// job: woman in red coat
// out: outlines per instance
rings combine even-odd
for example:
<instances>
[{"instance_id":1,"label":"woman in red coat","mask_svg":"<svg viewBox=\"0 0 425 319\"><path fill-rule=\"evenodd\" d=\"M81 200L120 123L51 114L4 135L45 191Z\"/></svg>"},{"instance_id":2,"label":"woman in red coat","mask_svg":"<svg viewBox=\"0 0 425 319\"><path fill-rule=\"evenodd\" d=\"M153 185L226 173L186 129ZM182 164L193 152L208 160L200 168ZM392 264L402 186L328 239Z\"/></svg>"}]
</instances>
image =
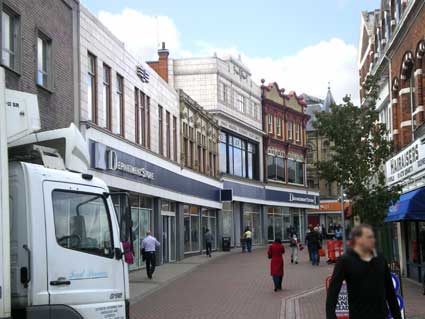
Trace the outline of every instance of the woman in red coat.
<instances>
[{"instance_id":1,"label":"woman in red coat","mask_svg":"<svg viewBox=\"0 0 425 319\"><path fill-rule=\"evenodd\" d=\"M283 254L285 253L285 249L282 243L280 238L276 238L274 242L269 247L268 252L268 256L271 261L270 267L271 269L271 276L273 277L274 287L274 291L282 290L282 282L284 273L284 269Z\"/></svg>"}]
</instances>

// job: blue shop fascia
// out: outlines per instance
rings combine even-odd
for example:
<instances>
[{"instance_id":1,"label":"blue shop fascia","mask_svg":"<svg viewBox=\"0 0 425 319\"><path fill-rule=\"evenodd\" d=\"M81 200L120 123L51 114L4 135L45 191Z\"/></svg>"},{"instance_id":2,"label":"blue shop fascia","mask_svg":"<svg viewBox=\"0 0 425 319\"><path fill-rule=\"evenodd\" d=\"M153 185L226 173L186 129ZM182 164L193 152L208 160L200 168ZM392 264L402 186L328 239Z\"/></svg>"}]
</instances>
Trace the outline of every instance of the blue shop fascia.
<instances>
[{"instance_id":1,"label":"blue shop fascia","mask_svg":"<svg viewBox=\"0 0 425 319\"><path fill-rule=\"evenodd\" d=\"M200 174L161 157L132 143L111 135L107 132L94 128L88 128L85 133L89 143L91 159L90 167L94 175L104 180L112 192L125 192L129 194L133 226L133 234L136 257L132 269L141 268L143 264L140 254L140 241L149 229L162 242L157 262L164 263L180 260L186 256L202 253L206 247L202 237L206 228L211 230L215 239L213 249L221 249L222 236L231 237L232 246L239 246L242 232L249 225L254 233L253 244L266 244L270 239L270 231L277 232L277 236L286 239L286 229L293 224L302 235L305 230L305 209L319 207L319 194L306 191L269 186L259 182L245 181L228 177L217 179ZM119 214L120 203L115 199L116 208ZM270 216L271 210L277 213Z\"/></svg>"}]
</instances>

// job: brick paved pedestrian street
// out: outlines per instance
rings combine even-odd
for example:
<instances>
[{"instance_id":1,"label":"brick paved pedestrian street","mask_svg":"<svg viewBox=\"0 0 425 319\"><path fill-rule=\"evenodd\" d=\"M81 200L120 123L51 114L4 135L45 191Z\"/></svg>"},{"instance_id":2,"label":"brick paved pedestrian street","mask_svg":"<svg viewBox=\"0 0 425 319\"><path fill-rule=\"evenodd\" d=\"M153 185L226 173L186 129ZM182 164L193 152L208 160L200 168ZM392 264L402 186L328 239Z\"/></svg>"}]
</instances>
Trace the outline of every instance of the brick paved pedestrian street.
<instances>
[{"instance_id":1,"label":"brick paved pedestrian street","mask_svg":"<svg viewBox=\"0 0 425 319\"><path fill-rule=\"evenodd\" d=\"M318 267L311 266L307 261L307 252L301 252L301 262L297 265L290 265L288 250L285 256L285 274L282 292L275 293L269 273L269 261L266 256L266 249L257 249L250 254L234 253L214 260L197 268L193 271L151 294L132 306L131 318L156 319L198 318L207 319L226 318L243 319L258 318L273 319L286 318L285 313L291 314L296 311L290 297L316 288L324 286L325 277L330 273L332 268L323 263ZM318 318L316 315L310 318ZM289 298L289 302L284 301Z\"/></svg>"},{"instance_id":2,"label":"brick paved pedestrian street","mask_svg":"<svg viewBox=\"0 0 425 319\"><path fill-rule=\"evenodd\" d=\"M314 319L325 318L324 304L325 300L324 282L326 277L332 272L332 266L328 266L324 262L318 267L313 267L308 263L306 251L302 252L300 264L292 265L289 258L288 249L285 255L285 273L283 291L275 294L269 272L269 262L264 248L254 250L251 254L231 253L223 255L199 266L158 289L132 304L131 313L131 319L219 319L248 319L252 318L277 319ZM407 318L425 318L424 296L421 295L420 287L407 281L404 285L407 308ZM154 278L153 282L162 280L159 278Z\"/></svg>"}]
</instances>

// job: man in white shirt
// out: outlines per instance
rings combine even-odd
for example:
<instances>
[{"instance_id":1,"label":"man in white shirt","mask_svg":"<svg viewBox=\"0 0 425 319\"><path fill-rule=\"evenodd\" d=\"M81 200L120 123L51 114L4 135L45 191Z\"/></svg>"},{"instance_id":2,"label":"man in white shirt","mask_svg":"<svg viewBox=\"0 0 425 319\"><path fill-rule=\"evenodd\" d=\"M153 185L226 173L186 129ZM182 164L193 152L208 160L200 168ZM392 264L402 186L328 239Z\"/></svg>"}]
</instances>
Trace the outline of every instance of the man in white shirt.
<instances>
[{"instance_id":1,"label":"man in white shirt","mask_svg":"<svg viewBox=\"0 0 425 319\"><path fill-rule=\"evenodd\" d=\"M148 278L151 279L156 267L156 248L160 246L160 244L158 240L153 236L152 236L150 231L147 231L147 236L142 240L141 245L141 252L146 262L146 269Z\"/></svg>"}]
</instances>

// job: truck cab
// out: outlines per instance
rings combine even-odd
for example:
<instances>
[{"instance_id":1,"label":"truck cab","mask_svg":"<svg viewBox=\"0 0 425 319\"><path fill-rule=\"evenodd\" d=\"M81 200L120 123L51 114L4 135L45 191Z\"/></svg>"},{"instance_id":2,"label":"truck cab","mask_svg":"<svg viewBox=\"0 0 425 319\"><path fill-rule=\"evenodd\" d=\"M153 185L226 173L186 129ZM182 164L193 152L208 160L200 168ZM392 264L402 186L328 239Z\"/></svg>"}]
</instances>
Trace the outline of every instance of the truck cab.
<instances>
[{"instance_id":1,"label":"truck cab","mask_svg":"<svg viewBox=\"0 0 425 319\"><path fill-rule=\"evenodd\" d=\"M0 209L3 233L1 238L0 283L0 318L84 319L129 318L129 298L128 267L123 254L123 240L131 242L130 233L129 211L117 214L107 186L103 181L87 173L89 164L88 145L75 125L59 130L39 132L34 110L38 109L36 98L30 94L4 89L0 94L0 105L6 113L7 138L7 151L5 151L4 126L0 135L2 164L0 171L2 195ZM27 127L31 127L29 135Z\"/></svg>"},{"instance_id":2,"label":"truck cab","mask_svg":"<svg viewBox=\"0 0 425 319\"><path fill-rule=\"evenodd\" d=\"M125 300L128 294L127 266L123 258L119 227L107 187L102 181L89 175L73 173L46 168L40 165L15 161L9 167L11 238L11 272L12 314L18 317L33 318L125 318L126 310Z\"/></svg>"}]
</instances>

